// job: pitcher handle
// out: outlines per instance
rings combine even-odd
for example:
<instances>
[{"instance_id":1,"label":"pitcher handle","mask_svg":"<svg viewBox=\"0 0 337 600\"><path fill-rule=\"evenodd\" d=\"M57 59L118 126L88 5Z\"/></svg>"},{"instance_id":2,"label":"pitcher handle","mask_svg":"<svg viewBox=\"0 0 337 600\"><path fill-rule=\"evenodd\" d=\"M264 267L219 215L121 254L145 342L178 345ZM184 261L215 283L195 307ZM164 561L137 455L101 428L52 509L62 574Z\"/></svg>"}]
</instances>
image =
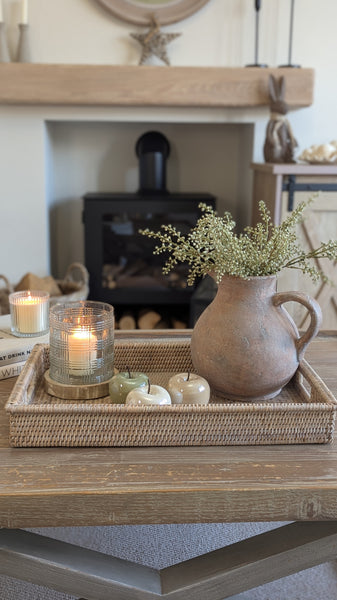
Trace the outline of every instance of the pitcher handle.
<instances>
[{"instance_id":1,"label":"pitcher handle","mask_svg":"<svg viewBox=\"0 0 337 600\"><path fill-rule=\"evenodd\" d=\"M288 292L278 292L273 295L273 303L275 306L279 306L288 301L294 301L298 302L307 308L311 318L309 326L302 336L299 337L295 342L297 350L298 361L300 361L309 343L317 334L322 323L322 312L320 306L317 301L305 293L294 291Z\"/></svg>"}]
</instances>

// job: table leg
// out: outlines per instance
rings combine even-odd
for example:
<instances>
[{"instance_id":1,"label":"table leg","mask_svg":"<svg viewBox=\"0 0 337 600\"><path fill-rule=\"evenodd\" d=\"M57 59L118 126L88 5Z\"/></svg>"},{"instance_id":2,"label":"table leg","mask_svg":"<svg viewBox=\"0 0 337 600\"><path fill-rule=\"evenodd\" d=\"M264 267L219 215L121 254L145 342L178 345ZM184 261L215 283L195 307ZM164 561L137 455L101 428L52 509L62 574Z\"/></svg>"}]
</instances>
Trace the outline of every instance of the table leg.
<instances>
[{"instance_id":1,"label":"table leg","mask_svg":"<svg viewBox=\"0 0 337 600\"><path fill-rule=\"evenodd\" d=\"M110 600L115 595L120 600L198 600L221 600L266 583L336 558L337 538L337 521L292 523L181 563L161 570L157 570L42 536L21 530L0 529L0 573L41 585L76 596L85 596L86 600Z\"/></svg>"}]
</instances>

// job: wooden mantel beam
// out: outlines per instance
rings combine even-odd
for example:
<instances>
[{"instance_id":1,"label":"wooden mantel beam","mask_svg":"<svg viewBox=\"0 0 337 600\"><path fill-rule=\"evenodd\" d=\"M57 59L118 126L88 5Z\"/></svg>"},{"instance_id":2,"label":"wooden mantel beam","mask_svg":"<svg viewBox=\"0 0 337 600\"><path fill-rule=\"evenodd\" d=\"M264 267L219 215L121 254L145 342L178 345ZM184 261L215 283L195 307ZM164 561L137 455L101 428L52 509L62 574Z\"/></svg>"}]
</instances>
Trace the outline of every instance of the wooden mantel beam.
<instances>
[{"instance_id":1,"label":"wooden mantel beam","mask_svg":"<svg viewBox=\"0 0 337 600\"><path fill-rule=\"evenodd\" d=\"M67 105L98 106L150 106L173 107L209 107L238 108L268 106L268 78L271 73L277 76L284 75L286 80L286 100L291 108L309 106L313 103L314 69L259 68L189 67L51 64L1 63L0 68L0 104L9 105Z\"/></svg>"}]
</instances>

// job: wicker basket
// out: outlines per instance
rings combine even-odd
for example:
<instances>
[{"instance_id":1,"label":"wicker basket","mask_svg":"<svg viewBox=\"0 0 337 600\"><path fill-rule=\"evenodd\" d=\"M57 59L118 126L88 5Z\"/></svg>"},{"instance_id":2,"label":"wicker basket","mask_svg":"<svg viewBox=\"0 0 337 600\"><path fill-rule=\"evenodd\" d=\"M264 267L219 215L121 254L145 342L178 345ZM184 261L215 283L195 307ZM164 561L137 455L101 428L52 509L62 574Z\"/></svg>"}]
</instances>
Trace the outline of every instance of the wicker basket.
<instances>
[{"instance_id":1,"label":"wicker basket","mask_svg":"<svg viewBox=\"0 0 337 600\"><path fill-rule=\"evenodd\" d=\"M89 273L84 265L76 262L71 264L68 268L63 280L57 280L57 283L63 295L57 296L52 296L50 299L50 305L62 302L85 300L87 299L89 292Z\"/></svg>"},{"instance_id":2,"label":"wicker basket","mask_svg":"<svg viewBox=\"0 0 337 600\"><path fill-rule=\"evenodd\" d=\"M2 275L0 275L0 282L5 284L5 287L0 288L0 315L4 315L9 313L10 312L9 305L9 294L13 292L13 288L10 283L6 276Z\"/></svg>"},{"instance_id":3,"label":"wicker basket","mask_svg":"<svg viewBox=\"0 0 337 600\"><path fill-rule=\"evenodd\" d=\"M70 265L67 270L63 280L56 280L62 294L57 296L50 296L50 306L62 302L86 300L89 293L89 274L86 268L83 264L75 262ZM9 313L9 294L13 292L14 288L10 283L6 276L0 274L0 284L2 279L6 287L0 289L0 315L4 315Z\"/></svg>"},{"instance_id":4,"label":"wicker basket","mask_svg":"<svg viewBox=\"0 0 337 600\"><path fill-rule=\"evenodd\" d=\"M257 403L235 403L221 400L212 394L210 405L183 405L135 407L111 404L109 398L85 401L67 401L49 396L44 389L44 373L49 367L49 346L36 345L17 381L6 406L10 419L10 444L17 447L72 446L160 446L251 445L325 443L332 442L337 404L333 395L311 367L304 360L293 379L274 400ZM124 370L127 363L133 371L146 371L152 382L166 386L171 374L192 370L189 339L174 340L168 339L115 340L115 367Z\"/></svg>"}]
</instances>

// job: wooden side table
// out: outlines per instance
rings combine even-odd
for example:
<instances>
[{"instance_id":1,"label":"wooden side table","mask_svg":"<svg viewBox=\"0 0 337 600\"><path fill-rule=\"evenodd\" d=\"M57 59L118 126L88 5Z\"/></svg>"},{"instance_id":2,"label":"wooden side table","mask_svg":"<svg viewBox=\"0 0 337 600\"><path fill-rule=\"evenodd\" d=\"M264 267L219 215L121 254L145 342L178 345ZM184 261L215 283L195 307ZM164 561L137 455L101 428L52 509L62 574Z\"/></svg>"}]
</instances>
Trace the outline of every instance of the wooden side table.
<instances>
[{"instance_id":1,"label":"wooden side table","mask_svg":"<svg viewBox=\"0 0 337 600\"><path fill-rule=\"evenodd\" d=\"M313 165L252 163L253 173L252 225L259 221L258 205L261 200L265 202L270 212L274 223L279 225L299 203L317 194L317 199L306 212L305 220L298 228L298 235L302 245L307 250L312 249L329 240L337 238L337 165ZM337 329L337 267L327 260L316 260L316 267L324 272L333 284L314 284L308 276L304 276L301 271L294 269L283 270L278 279L278 290L300 290L307 293L318 301L322 309L323 315L322 329ZM308 325L308 315L305 308L297 303L293 305L287 305L287 309L299 327L305 329Z\"/></svg>"}]
</instances>

